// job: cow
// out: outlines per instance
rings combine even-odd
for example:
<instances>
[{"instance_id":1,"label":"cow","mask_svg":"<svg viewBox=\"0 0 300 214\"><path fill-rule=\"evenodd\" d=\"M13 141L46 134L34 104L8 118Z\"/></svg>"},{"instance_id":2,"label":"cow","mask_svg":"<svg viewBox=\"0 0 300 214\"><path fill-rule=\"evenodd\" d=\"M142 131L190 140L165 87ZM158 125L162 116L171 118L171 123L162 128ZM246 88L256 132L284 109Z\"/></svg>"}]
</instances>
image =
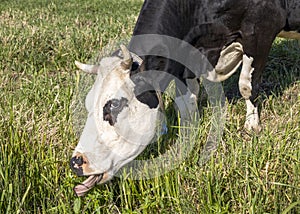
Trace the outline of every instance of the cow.
<instances>
[{"instance_id":1,"label":"cow","mask_svg":"<svg viewBox=\"0 0 300 214\"><path fill-rule=\"evenodd\" d=\"M146 83L136 78L134 74L150 70L157 70L171 74L179 81L186 85L192 80L199 78L198 74L193 72L180 63L163 56L146 55L138 56L140 44L148 41L135 42L134 38L141 35L162 35L172 37L190 44L206 57L213 68L200 72L208 80L214 82L220 82L225 80L240 69L240 75L238 84L241 95L246 101L247 113L246 111L245 129L259 133L261 129L257 104L257 99L263 71L272 43L277 35L299 39L300 25L300 0L159 0L145 0L142 7L133 32L133 36L128 48L121 45L121 50L112 56L103 58L98 65L90 65L76 62L77 67L88 73L93 73L97 75L96 81L86 98L86 107L88 111L88 115L86 123L78 144L70 161L71 168L79 176L89 176L86 180L75 188L77 195L81 196L96 184L104 183L112 178L120 168L131 161L141 153L154 137L156 129L156 121L160 107L160 99L155 87L141 93L136 93L137 88ZM184 100L197 98L195 93L182 89L179 93ZM161 87L161 92L171 80L167 79ZM152 48L158 48L154 44ZM162 49L167 52L170 50Z\"/></svg>"}]
</instances>

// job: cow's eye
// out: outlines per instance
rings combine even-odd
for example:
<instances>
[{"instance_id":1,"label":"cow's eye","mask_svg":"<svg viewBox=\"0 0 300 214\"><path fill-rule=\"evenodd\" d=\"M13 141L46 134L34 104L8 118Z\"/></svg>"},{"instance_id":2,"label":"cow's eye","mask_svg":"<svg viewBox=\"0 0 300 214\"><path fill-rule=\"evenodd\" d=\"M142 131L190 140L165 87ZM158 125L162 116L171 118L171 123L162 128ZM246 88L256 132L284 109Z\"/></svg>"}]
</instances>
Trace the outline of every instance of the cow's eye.
<instances>
[{"instance_id":1,"label":"cow's eye","mask_svg":"<svg viewBox=\"0 0 300 214\"><path fill-rule=\"evenodd\" d=\"M103 108L103 119L104 121L108 121L111 126L113 126L117 121L118 114L123 110L123 108L128 106L128 101L126 98L122 97L121 99L114 99L107 101Z\"/></svg>"},{"instance_id":2,"label":"cow's eye","mask_svg":"<svg viewBox=\"0 0 300 214\"><path fill-rule=\"evenodd\" d=\"M116 108L120 108L121 104L120 100L114 99L112 100L111 101L111 108L116 109Z\"/></svg>"}]
</instances>

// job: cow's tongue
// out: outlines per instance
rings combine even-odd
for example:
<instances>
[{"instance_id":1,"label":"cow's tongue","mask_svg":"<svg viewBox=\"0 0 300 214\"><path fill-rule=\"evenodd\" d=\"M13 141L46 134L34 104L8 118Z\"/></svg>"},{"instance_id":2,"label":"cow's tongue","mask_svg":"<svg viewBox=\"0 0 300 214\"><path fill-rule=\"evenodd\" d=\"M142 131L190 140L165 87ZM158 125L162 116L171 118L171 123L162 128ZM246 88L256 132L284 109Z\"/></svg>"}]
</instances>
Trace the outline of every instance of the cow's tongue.
<instances>
[{"instance_id":1,"label":"cow's tongue","mask_svg":"<svg viewBox=\"0 0 300 214\"><path fill-rule=\"evenodd\" d=\"M76 186L75 186L74 190L77 196L82 196L93 187L102 179L103 175L104 174L99 174L101 175L92 175L87 178L84 182Z\"/></svg>"}]
</instances>

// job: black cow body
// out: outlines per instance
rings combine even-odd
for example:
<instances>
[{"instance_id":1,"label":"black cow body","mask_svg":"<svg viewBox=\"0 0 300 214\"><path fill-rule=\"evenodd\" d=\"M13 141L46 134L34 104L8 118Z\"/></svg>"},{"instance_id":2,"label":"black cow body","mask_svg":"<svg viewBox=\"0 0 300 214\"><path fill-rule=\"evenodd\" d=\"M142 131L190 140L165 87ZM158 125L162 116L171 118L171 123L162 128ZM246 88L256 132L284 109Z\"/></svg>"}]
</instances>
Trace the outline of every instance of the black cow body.
<instances>
[{"instance_id":1,"label":"black cow body","mask_svg":"<svg viewBox=\"0 0 300 214\"><path fill-rule=\"evenodd\" d=\"M222 49L235 42L241 43L244 55L253 58L252 66L254 70L251 74L251 96L242 96L250 101L255 106L257 96L263 70L273 41L278 34L282 31L293 31L300 32L300 0L145 0L134 30L133 36L147 34L155 34L171 36L187 42L199 50L205 55L213 67L217 65ZM163 70L174 75L185 83L186 79L195 78L194 74L185 70L183 65L169 60L162 62L162 57L148 56L144 58L146 70Z\"/></svg>"}]
</instances>

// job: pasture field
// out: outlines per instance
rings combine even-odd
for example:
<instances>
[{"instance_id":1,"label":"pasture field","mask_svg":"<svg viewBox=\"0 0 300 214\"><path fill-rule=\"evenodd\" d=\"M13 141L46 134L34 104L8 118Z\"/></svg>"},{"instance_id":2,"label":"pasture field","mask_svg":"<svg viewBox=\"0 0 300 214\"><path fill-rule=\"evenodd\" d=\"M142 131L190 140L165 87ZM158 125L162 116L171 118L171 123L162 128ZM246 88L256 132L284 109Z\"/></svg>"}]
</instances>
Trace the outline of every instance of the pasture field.
<instances>
[{"instance_id":1,"label":"pasture field","mask_svg":"<svg viewBox=\"0 0 300 214\"><path fill-rule=\"evenodd\" d=\"M79 198L74 195L73 187L82 180L70 171L69 160L78 140L78 136L72 122L72 112L70 107L74 93L78 87L80 74L74 64L75 59L86 63L107 45L115 41L121 41L129 38L142 3L142 0L54 0L50 1L38 0L1 0L0 7L0 168L0 213L256 213L300 213L300 42L276 38L274 42L265 71L260 96L262 110L261 117L264 130L258 135L243 131L245 105L237 90L237 74L224 83L224 89L228 97L227 119L221 143L213 157L203 166L198 164L200 149L196 148L176 169L158 177L147 180L135 180L123 177L117 178L90 191L85 197ZM202 130L209 126L208 105L204 105L204 114L201 124ZM205 132L199 138L199 145L203 140ZM150 157L149 150L142 155Z\"/></svg>"}]
</instances>

